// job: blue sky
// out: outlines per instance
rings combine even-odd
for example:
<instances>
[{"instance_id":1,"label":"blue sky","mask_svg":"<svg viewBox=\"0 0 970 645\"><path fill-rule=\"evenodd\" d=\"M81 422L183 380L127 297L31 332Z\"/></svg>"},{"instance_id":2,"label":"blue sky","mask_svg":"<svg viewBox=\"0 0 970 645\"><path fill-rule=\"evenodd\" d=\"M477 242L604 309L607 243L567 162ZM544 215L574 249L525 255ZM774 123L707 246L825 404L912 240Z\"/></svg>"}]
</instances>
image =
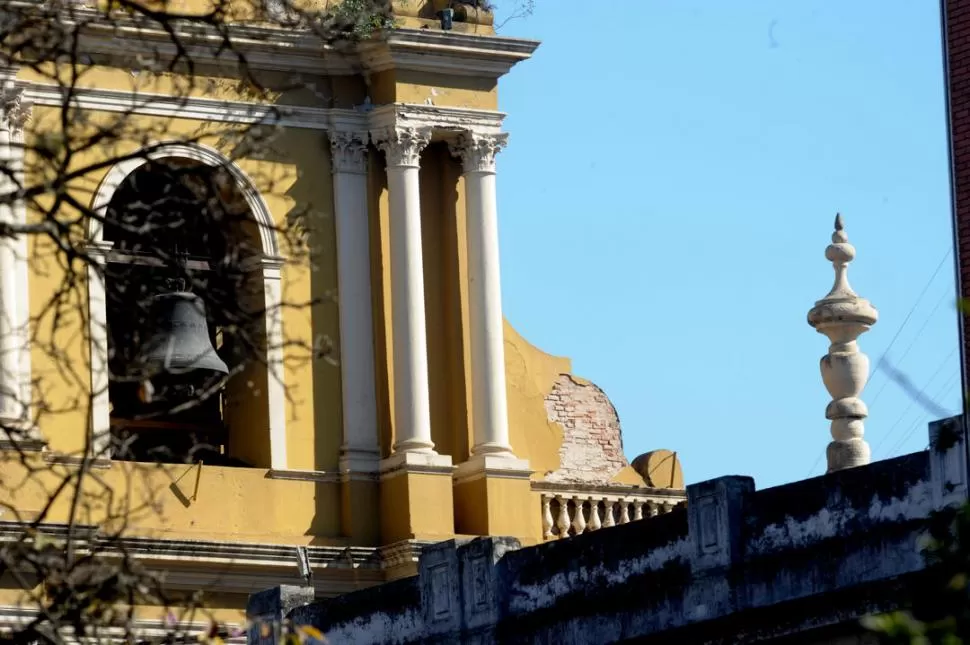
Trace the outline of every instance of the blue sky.
<instances>
[{"instance_id":1,"label":"blue sky","mask_svg":"<svg viewBox=\"0 0 970 645\"><path fill-rule=\"evenodd\" d=\"M806 312L832 285L832 267L823 257L837 210L859 254L850 269L851 284L880 311L880 322L859 340L874 367L884 352L918 389L952 412L961 410L946 136L938 4L935 0L771 1L649 0L602 3L574 0L537 0L535 15L505 24L500 33L543 40L533 59L514 68L499 87L511 143L498 162L504 313L524 336L549 353L571 356L575 372L601 385L619 409L628 458L657 447L678 450L689 483L728 474L751 474L760 488L823 473L829 430L823 413L828 399L817 368L828 342L806 324ZM871 409L865 431L876 460L925 448L929 414L881 370L874 371L863 397ZM499 21L516 0L501 0Z\"/></svg>"}]
</instances>

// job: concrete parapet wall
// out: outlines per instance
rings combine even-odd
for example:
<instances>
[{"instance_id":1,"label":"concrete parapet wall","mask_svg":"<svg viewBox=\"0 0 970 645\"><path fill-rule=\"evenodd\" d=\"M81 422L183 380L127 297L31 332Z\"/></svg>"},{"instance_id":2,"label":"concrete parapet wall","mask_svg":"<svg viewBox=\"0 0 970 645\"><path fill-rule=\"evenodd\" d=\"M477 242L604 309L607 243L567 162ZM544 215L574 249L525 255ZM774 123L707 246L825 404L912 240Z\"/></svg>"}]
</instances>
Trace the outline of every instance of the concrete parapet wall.
<instances>
[{"instance_id":1,"label":"concrete parapet wall","mask_svg":"<svg viewBox=\"0 0 970 645\"><path fill-rule=\"evenodd\" d=\"M664 642L675 634L685 642L715 642L744 630L750 637L732 642L755 642L854 620L868 611L887 609L904 602L899 581L919 575L924 565L917 545L925 520L934 509L966 499L966 473L963 438L936 441L948 420L932 424L932 449L759 492L748 477L724 477L688 487L688 505L665 515L521 550L514 540L495 538L442 542L423 551L419 576L297 608L289 614L294 623L314 625L334 643L603 643L633 640Z\"/></svg>"}]
</instances>

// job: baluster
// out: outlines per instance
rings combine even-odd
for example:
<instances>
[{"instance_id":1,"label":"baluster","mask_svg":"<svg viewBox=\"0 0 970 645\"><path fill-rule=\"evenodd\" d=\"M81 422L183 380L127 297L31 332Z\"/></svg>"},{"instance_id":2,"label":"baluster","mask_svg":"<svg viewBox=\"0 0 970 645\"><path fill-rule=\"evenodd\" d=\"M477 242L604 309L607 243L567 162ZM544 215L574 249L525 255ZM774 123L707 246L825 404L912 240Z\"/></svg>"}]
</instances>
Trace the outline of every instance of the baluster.
<instances>
[{"instance_id":1,"label":"baluster","mask_svg":"<svg viewBox=\"0 0 970 645\"><path fill-rule=\"evenodd\" d=\"M666 502L664 502L662 506L662 512L665 514L670 513L673 509L673 505L670 504Z\"/></svg>"},{"instance_id":2,"label":"baluster","mask_svg":"<svg viewBox=\"0 0 970 645\"><path fill-rule=\"evenodd\" d=\"M554 521L551 510L550 497L546 495L542 495L542 512L543 534L544 539L549 540L554 537L553 529L554 525Z\"/></svg>"},{"instance_id":3,"label":"baluster","mask_svg":"<svg viewBox=\"0 0 970 645\"><path fill-rule=\"evenodd\" d=\"M559 537L564 538L568 537L568 531L570 526L570 522L568 512L568 500L565 499L558 495L557 494L556 499L560 504L557 522L557 526L559 530Z\"/></svg>"},{"instance_id":4,"label":"baluster","mask_svg":"<svg viewBox=\"0 0 970 645\"><path fill-rule=\"evenodd\" d=\"M620 517L619 522L621 525L626 524L630 522L629 509L629 503L627 500L621 499L619 503L620 505Z\"/></svg>"},{"instance_id":5,"label":"baluster","mask_svg":"<svg viewBox=\"0 0 970 645\"><path fill-rule=\"evenodd\" d=\"M640 500L636 500L633 502L634 508L634 521L638 521L643 519L643 502Z\"/></svg>"},{"instance_id":6,"label":"baluster","mask_svg":"<svg viewBox=\"0 0 970 645\"><path fill-rule=\"evenodd\" d=\"M607 528L615 526L615 520L613 512L613 509L615 502L608 500L604 500L604 516L603 527Z\"/></svg>"},{"instance_id":7,"label":"baluster","mask_svg":"<svg viewBox=\"0 0 970 645\"><path fill-rule=\"evenodd\" d=\"M576 536L583 534L586 528L586 521L584 515L583 504L583 500L577 496L573 498L574 504L574 517L572 525L574 532Z\"/></svg>"},{"instance_id":8,"label":"baluster","mask_svg":"<svg viewBox=\"0 0 970 645\"><path fill-rule=\"evenodd\" d=\"M600 519L599 500L596 500L591 497L589 498L590 508L590 516L588 526L590 531L598 531L602 526Z\"/></svg>"},{"instance_id":9,"label":"baluster","mask_svg":"<svg viewBox=\"0 0 970 645\"><path fill-rule=\"evenodd\" d=\"M647 503L648 509L649 517L654 517L658 515L659 511L658 504L655 502L651 501Z\"/></svg>"}]
</instances>

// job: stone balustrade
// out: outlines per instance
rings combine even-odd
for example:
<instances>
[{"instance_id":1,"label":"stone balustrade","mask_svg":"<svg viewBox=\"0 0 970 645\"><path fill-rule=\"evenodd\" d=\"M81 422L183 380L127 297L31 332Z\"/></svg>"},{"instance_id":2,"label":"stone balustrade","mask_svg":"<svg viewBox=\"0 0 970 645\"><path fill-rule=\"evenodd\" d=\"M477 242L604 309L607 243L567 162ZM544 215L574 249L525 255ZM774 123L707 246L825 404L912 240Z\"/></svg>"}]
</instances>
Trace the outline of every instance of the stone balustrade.
<instances>
[{"instance_id":1,"label":"stone balustrade","mask_svg":"<svg viewBox=\"0 0 970 645\"><path fill-rule=\"evenodd\" d=\"M630 486L599 486L567 485L538 482L532 485L534 490L540 493L543 534L546 541L560 539L668 513L686 501L686 491L653 489Z\"/></svg>"}]
</instances>

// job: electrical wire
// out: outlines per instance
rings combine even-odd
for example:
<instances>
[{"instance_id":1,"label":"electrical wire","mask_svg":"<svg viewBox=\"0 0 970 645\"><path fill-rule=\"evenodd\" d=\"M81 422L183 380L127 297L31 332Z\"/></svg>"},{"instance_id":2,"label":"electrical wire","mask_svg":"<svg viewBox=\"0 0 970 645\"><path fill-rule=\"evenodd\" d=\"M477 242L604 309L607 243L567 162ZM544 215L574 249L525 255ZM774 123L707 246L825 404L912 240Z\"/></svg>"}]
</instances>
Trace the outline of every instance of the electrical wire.
<instances>
[{"instance_id":1,"label":"electrical wire","mask_svg":"<svg viewBox=\"0 0 970 645\"><path fill-rule=\"evenodd\" d=\"M916 421L910 428L905 435L900 438L887 453L887 458L893 455L902 448L919 427L928 421L929 415L924 412L917 417ZM940 389L934 399L938 401L942 399L951 392L956 385L960 374L959 370L956 370L947 380Z\"/></svg>"},{"instance_id":2,"label":"electrical wire","mask_svg":"<svg viewBox=\"0 0 970 645\"><path fill-rule=\"evenodd\" d=\"M878 374L889 352L892 348L915 311L952 252L952 249L948 249L919 294L886 348L882 353L873 371L874 375ZM872 399L869 405L874 406L879 399L881 395L891 381L892 380L887 378ZM918 338L919 334L915 336Z\"/></svg>"},{"instance_id":3,"label":"electrical wire","mask_svg":"<svg viewBox=\"0 0 970 645\"><path fill-rule=\"evenodd\" d=\"M872 453L875 455L881 446L883 446L893 433L903 419L923 395L930 385L943 370L956 352L958 348L954 348L940 363L929 379L921 389L918 396L912 397L909 404L896 421L882 437L874 447Z\"/></svg>"}]
</instances>

